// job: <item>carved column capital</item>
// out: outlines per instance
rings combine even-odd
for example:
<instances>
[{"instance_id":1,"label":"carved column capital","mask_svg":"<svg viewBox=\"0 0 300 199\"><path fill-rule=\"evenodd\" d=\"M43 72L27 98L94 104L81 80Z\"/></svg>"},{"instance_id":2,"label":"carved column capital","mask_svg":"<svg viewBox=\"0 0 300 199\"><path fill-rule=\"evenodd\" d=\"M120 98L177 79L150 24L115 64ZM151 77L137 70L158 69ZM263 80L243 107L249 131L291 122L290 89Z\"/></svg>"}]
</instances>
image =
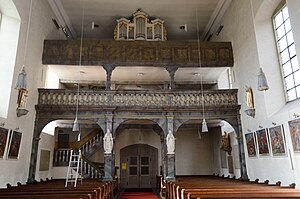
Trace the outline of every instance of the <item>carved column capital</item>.
<instances>
[{"instance_id":1,"label":"carved column capital","mask_svg":"<svg viewBox=\"0 0 300 199\"><path fill-rule=\"evenodd\" d=\"M172 66L167 66L165 67L169 74L170 78L170 89L175 89L175 85L174 80L175 74L178 69L178 67Z\"/></svg>"},{"instance_id":2,"label":"carved column capital","mask_svg":"<svg viewBox=\"0 0 300 199\"><path fill-rule=\"evenodd\" d=\"M116 67L117 66L113 65L107 64L109 65L103 65L104 70L105 69L107 77L106 75L106 90L111 90L111 78L112 72Z\"/></svg>"}]
</instances>

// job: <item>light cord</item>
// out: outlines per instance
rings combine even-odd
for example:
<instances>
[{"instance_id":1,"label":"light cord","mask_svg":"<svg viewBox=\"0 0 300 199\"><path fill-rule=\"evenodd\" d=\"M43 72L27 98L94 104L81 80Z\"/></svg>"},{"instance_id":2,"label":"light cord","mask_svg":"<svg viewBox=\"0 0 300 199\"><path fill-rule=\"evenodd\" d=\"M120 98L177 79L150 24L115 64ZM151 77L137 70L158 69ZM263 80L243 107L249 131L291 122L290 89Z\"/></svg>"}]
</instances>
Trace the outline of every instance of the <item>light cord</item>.
<instances>
[{"instance_id":1,"label":"light cord","mask_svg":"<svg viewBox=\"0 0 300 199\"><path fill-rule=\"evenodd\" d=\"M31 0L29 14L27 28L27 30L25 44L25 49L23 61L23 66L25 66L26 58L27 54L28 42L29 34L29 30L31 22L31 18L32 10L33 0Z\"/></svg>"},{"instance_id":2,"label":"light cord","mask_svg":"<svg viewBox=\"0 0 300 199\"><path fill-rule=\"evenodd\" d=\"M204 101L203 86L203 77L201 69L202 68L201 61L201 56L200 39L199 32L198 15L198 10L196 6L196 15L197 31L197 37L198 53L198 60L201 73L200 74L200 84L201 94L202 104L202 108L203 120L205 117L204 107L205 103Z\"/></svg>"}]
</instances>

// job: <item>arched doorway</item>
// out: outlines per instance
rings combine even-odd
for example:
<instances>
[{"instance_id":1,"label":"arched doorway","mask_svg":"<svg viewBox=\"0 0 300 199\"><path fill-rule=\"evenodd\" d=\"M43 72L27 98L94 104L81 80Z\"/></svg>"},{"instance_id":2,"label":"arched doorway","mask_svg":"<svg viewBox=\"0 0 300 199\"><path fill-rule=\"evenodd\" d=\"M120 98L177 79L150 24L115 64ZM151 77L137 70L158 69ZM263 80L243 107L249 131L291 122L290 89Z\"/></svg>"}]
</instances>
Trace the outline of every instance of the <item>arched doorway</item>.
<instances>
[{"instance_id":1,"label":"arched doorway","mask_svg":"<svg viewBox=\"0 0 300 199\"><path fill-rule=\"evenodd\" d=\"M158 173L158 167L157 169L158 161L158 149L149 145L145 144L135 144L122 148L120 151L120 167L121 187L126 188L154 188L156 185L156 176Z\"/></svg>"}]
</instances>

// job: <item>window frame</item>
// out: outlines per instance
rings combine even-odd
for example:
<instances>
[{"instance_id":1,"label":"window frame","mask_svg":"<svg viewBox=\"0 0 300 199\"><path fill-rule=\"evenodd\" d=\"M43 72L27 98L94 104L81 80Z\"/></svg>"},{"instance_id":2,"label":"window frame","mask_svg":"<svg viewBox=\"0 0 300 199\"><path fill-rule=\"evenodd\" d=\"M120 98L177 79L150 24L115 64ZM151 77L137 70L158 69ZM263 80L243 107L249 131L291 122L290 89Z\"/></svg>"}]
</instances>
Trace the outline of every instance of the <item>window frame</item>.
<instances>
[{"instance_id":1,"label":"window frame","mask_svg":"<svg viewBox=\"0 0 300 199\"><path fill-rule=\"evenodd\" d=\"M288 12L288 16L286 19L282 18L282 23L276 27L276 24L275 19L281 12L281 15L283 11L286 7L289 12L286 2L287 1L282 1L278 6L272 16L272 20L273 28L277 50L278 59L280 64L280 69L282 78L286 101L287 103L295 100L300 99L300 83L297 84L295 81L296 80L295 75L296 72L300 72L298 57L296 53L292 56L291 55L290 51L290 47L294 46L295 48L295 43L292 26L290 24L290 30L286 32L286 23L289 19L290 22L290 13ZM286 65L287 64L291 64L290 67L291 72L286 75L284 71L284 65ZM284 34L280 37L278 37L278 29L282 26L284 26ZM298 68L299 69L295 70L294 69L291 62L295 58L298 63ZM288 55L288 59L283 63L282 58L283 60L282 55L284 51L286 51ZM288 88L287 85L288 79L286 78L292 78L293 82L293 83L292 87ZM291 99L289 97L288 92L294 90L295 90L295 98ZM283 39L285 39L286 45L281 51L281 48L280 44L279 42ZM287 38L287 36L290 32L291 33L293 40L289 45L289 43Z\"/></svg>"}]
</instances>

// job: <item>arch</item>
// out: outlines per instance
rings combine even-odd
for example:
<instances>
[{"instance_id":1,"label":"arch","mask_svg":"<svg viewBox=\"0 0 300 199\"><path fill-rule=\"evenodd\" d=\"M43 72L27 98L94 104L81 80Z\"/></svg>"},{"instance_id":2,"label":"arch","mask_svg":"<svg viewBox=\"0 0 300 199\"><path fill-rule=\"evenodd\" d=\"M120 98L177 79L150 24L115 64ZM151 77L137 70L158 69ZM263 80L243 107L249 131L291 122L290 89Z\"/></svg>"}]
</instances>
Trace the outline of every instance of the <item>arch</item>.
<instances>
[{"instance_id":1,"label":"arch","mask_svg":"<svg viewBox=\"0 0 300 199\"><path fill-rule=\"evenodd\" d=\"M164 138L164 127L162 127L162 123L157 121L156 119L143 119L133 118L131 119L118 119L114 121L115 126L114 127L114 137L116 137L119 132L120 134L120 130L125 127L121 125L126 125L128 126L124 128L128 128L131 124L131 126L135 125L140 128L144 125L156 125L154 126L153 126L153 130L162 138ZM132 121L138 121L141 123L139 124L132 124Z\"/></svg>"},{"instance_id":2,"label":"arch","mask_svg":"<svg viewBox=\"0 0 300 199\"><path fill-rule=\"evenodd\" d=\"M45 127L48 124L54 121L61 120L74 120L70 118L56 117L58 118L40 118L38 119L36 118L35 124L33 137L31 154L29 172L28 183L31 183L35 181L36 171L37 164L36 163L38 159L39 143L41 136L42 131ZM86 120L94 122L96 124L95 120L91 119L86 119ZM74 123L70 123L70 128L72 128L72 124ZM99 126L99 127L102 131L103 133L103 129ZM81 121L80 119L79 122Z\"/></svg>"}]
</instances>

